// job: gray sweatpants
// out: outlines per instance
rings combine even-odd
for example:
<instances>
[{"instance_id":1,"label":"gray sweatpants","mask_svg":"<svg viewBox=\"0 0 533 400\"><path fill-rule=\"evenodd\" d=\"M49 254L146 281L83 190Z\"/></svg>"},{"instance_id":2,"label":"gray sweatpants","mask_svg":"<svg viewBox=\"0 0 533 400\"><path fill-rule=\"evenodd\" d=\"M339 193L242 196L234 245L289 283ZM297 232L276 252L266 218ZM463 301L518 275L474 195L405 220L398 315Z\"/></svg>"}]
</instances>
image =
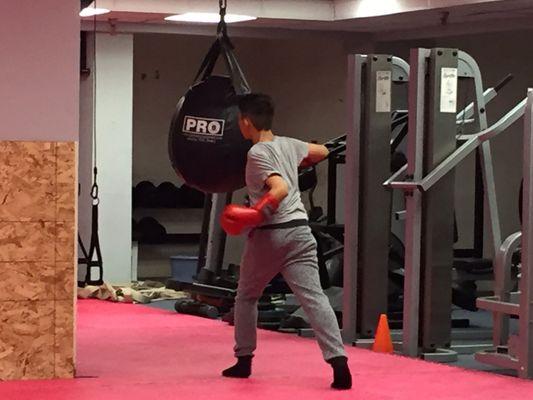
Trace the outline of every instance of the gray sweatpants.
<instances>
[{"instance_id":1,"label":"gray sweatpants","mask_svg":"<svg viewBox=\"0 0 533 400\"><path fill-rule=\"evenodd\" d=\"M325 360L346 355L335 315L329 302L320 285L316 248L316 242L308 225L294 228L267 230L255 230L249 235L241 262L240 275L235 305L235 336L236 344L234 349L236 357L252 355L257 345L256 327L258 315L257 304L265 287L276 274L281 273L285 280L296 296L307 315L314 331Z\"/></svg>"}]
</instances>

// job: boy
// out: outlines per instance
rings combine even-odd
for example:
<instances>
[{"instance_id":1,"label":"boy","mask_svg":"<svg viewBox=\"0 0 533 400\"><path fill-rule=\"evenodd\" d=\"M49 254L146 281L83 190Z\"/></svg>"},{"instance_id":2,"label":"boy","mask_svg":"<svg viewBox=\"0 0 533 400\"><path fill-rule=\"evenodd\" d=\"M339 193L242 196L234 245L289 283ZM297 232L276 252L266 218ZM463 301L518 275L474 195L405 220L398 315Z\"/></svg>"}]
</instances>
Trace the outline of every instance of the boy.
<instances>
[{"instance_id":1,"label":"boy","mask_svg":"<svg viewBox=\"0 0 533 400\"><path fill-rule=\"evenodd\" d=\"M274 108L271 97L260 94L250 94L242 97L239 102L240 115L239 126L244 137L254 143L248 154L246 169L246 181L251 207L229 204L221 215L221 225L228 234L233 235L249 232L241 263L240 276L235 304L235 355L238 360L236 364L222 373L225 377L246 378L251 375L251 363L256 344L257 303L265 287L276 274L281 273L301 304L309 318L325 360L332 366L334 375L332 389L350 389L352 384L351 376L336 317L320 285L315 240L307 223L307 214L303 205L298 187L298 167L314 164L327 157L328 151L325 146L305 143L291 138L275 136L271 130Z\"/></svg>"}]
</instances>

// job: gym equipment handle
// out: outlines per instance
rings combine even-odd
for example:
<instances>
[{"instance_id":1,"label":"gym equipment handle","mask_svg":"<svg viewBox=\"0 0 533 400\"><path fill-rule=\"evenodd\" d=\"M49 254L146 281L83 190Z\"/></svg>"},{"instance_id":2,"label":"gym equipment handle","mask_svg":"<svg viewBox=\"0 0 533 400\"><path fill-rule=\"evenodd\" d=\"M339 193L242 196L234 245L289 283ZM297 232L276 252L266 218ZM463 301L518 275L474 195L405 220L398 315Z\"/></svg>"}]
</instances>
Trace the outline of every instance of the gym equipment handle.
<instances>
[{"instance_id":1,"label":"gym equipment handle","mask_svg":"<svg viewBox=\"0 0 533 400\"><path fill-rule=\"evenodd\" d=\"M330 152L328 158L336 155L341 152L345 151L346 147L346 135L343 135L324 143L324 146L327 147Z\"/></svg>"},{"instance_id":2,"label":"gym equipment handle","mask_svg":"<svg viewBox=\"0 0 533 400\"><path fill-rule=\"evenodd\" d=\"M514 78L513 74L509 74L503 78L494 88L495 91L497 92L506 85Z\"/></svg>"}]
</instances>

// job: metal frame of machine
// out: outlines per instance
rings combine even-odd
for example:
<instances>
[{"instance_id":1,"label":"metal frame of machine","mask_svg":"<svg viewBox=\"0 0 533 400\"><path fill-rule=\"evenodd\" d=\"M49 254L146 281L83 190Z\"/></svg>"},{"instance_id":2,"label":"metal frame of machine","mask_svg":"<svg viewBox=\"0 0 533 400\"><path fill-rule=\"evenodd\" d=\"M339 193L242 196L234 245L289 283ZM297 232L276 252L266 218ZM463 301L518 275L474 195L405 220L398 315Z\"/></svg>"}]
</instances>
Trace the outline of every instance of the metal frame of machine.
<instances>
[{"instance_id":1,"label":"metal frame of machine","mask_svg":"<svg viewBox=\"0 0 533 400\"><path fill-rule=\"evenodd\" d=\"M390 153L392 82L408 82L409 65L397 56L373 55L353 55L349 57L348 77L349 130L347 136L344 215L345 222L343 328L343 339L348 342L354 342L362 332L367 336L372 336L379 313L387 313L388 254L389 244L391 197L380 184L390 175Z\"/></svg>"},{"instance_id":2,"label":"metal frame of machine","mask_svg":"<svg viewBox=\"0 0 533 400\"><path fill-rule=\"evenodd\" d=\"M477 353L476 360L504 368L515 369L520 377L532 379L533 375L533 225L533 89L529 89L527 98L520 103L515 109L513 115L515 119L525 113L523 144L523 188L522 231L510 235L499 248L497 252L495 265L495 293L492 297L479 298L477 302L479 307L492 312L494 324L493 341L494 349ZM514 291L511 284L511 260L514 253L521 245L521 276L518 291ZM519 328L517 334L510 334L510 316L515 316L519 318Z\"/></svg>"}]
</instances>

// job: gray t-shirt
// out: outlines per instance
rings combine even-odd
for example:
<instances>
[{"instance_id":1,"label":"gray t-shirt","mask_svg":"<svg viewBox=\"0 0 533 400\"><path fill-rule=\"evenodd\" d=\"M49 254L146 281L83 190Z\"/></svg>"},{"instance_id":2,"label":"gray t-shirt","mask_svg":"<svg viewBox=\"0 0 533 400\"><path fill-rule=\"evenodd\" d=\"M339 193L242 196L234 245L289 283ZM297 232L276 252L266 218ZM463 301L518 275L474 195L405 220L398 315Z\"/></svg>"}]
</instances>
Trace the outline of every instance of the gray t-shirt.
<instances>
[{"instance_id":1,"label":"gray t-shirt","mask_svg":"<svg viewBox=\"0 0 533 400\"><path fill-rule=\"evenodd\" d=\"M286 137L274 136L274 141L260 142L252 146L248 153L246 168L246 182L251 205L255 205L269 190L265 182L271 175L280 175L288 185L288 194L282 201L277 211L266 218L263 225L276 224L299 219L307 219L307 214L301 199L298 183L298 167L304 158L308 157L308 144L299 140Z\"/></svg>"}]
</instances>

